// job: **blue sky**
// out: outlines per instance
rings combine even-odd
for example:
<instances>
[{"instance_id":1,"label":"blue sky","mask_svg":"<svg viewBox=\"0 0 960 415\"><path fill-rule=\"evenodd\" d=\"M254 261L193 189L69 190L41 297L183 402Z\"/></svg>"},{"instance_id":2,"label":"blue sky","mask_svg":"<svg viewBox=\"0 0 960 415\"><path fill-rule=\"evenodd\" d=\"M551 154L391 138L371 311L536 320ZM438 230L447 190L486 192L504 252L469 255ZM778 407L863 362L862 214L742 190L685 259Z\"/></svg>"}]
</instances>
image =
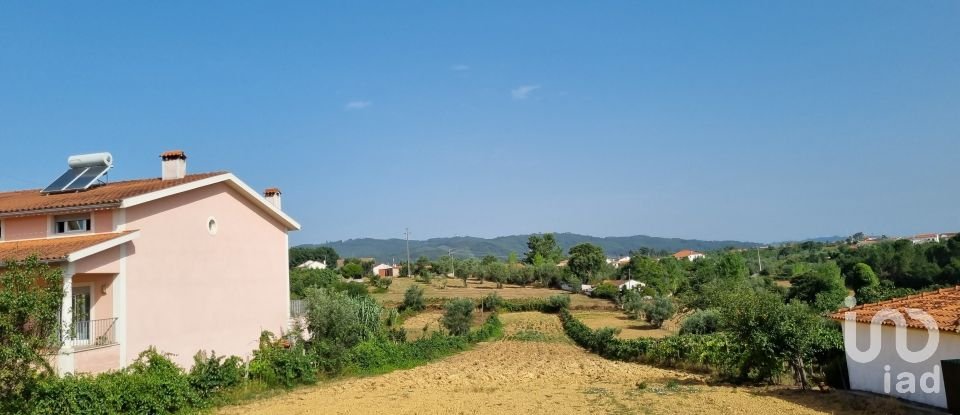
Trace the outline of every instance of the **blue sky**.
<instances>
[{"instance_id":1,"label":"blue sky","mask_svg":"<svg viewBox=\"0 0 960 415\"><path fill-rule=\"evenodd\" d=\"M0 7L0 138L5 150L0 189L42 187L62 172L68 154L110 150L116 159L112 180L159 175L158 153L179 147L189 153L189 171L231 170L257 189L276 185L284 191L284 208L305 226L291 240L293 244L363 237L399 237L408 226L416 239L456 235L487 236L564 230L601 236L644 234L688 238L772 241L857 232L900 234L960 229L957 159L960 149L960 1L565 2L224 2L82 3L6 2Z\"/></svg>"}]
</instances>

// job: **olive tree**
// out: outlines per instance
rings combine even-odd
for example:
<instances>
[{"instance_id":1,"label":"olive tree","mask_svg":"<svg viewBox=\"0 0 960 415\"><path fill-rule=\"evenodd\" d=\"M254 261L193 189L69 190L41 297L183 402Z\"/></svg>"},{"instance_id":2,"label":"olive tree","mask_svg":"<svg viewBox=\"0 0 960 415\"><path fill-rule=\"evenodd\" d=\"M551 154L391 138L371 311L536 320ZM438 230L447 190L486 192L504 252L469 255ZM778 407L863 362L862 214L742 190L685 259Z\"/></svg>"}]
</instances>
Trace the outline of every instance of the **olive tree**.
<instances>
[{"instance_id":1,"label":"olive tree","mask_svg":"<svg viewBox=\"0 0 960 415\"><path fill-rule=\"evenodd\" d=\"M445 307L445 312L442 321L443 326L453 335L461 336L469 333L473 310L475 306L472 300L468 299L456 299L447 303Z\"/></svg>"}]
</instances>

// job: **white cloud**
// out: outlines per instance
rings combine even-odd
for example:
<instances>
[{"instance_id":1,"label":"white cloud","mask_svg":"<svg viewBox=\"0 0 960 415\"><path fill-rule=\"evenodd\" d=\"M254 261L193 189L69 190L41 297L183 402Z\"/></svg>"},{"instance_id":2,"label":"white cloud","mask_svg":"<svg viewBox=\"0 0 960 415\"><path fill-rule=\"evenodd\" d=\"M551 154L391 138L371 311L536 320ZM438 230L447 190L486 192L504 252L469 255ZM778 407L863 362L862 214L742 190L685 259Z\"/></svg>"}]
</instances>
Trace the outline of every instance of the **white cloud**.
<instances>
[{"instance_id":1,"label":"white cloud","mask_svg":"<svg viewBox=\"0 0 960 415\"><path fill-rule=\"evenodd\" d=\"M514 100L523 100L528 98L533 92L542 87L539 85L523 85L511 90L511 95Z\"/></svg>"},{"instance_id":2,"label":"white cloud","mask_svg":"<svg viewBox=\"0 0 960 415\"><path fill-rule=\"evenodd\" d=\"M364 109L371 106L373 102L369 101L356 100L348 102L345 106L345 110L359 110Z\"/></svg>"},{"instance_id":3,"label":"white cloud","mask_svg":"<svg viewBox=\"0 0 960 415\"><path fill-rule=\"evenodd\" d=\"M459 64L451 66L451 70L460 72L464 71L468 71L471 69L469 65L463 64Z\"/></svg>"}]
</instances>

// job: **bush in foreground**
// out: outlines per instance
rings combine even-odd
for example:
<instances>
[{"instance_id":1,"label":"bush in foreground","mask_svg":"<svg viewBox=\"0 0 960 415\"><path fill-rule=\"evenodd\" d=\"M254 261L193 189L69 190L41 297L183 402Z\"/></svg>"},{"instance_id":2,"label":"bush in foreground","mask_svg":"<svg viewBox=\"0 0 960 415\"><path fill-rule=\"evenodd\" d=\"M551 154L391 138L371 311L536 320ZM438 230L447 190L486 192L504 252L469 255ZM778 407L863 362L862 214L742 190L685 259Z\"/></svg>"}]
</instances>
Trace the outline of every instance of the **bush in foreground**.
<instances>
[{"instance_id":1,"label":"bush in foreground","mask_svg":"<svg viewBox=\"0 0 960 415\"><path fill-rule=\"evenodd\" d=\"M15 413L27 413L32 415L75 414L111 414L115 413L152 414L165 414L202 406L204 402L200 394L191 385L188 375L165 356L151 349L141 353L137 360L125 370L93 376L85 375L70 375L63 378L50 377L43 380L30 396L30 404Z\"/></svg>"}]
</instances>

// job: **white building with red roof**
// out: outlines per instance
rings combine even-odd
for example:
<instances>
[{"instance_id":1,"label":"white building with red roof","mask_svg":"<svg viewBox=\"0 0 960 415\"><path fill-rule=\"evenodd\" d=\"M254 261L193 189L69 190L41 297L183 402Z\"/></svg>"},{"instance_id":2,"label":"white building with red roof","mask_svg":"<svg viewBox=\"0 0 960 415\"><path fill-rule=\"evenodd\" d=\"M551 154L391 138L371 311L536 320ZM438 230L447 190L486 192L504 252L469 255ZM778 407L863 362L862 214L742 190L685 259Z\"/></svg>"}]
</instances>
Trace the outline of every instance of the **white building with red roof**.
<instances>
[{"instance_id":1,"label":"white building with red roof","mask_svg":"<svg viewBox=\"0 0 960 415\"><path fill-rule=\"evenodd\" d=\"M952 390L955 397L960 390L960 286L926 293L843 309L830 317L842 321L849 379L851 389L887 395L942 408L948 408L948 391ZM952 411L960 411L960 400L950 403Z\"/></svg>"},{"instance_id":2,"label":"white building with red roof","mask_svg":"<svg viewBox=\"0 0 960 415\"><path fill-rule=\"evenodd\" d=\"M692 261L706 257L705 254L696 251L690 250L682 250L672 255L678 260L685 260Z\"/></svg>"}]
</instances>

